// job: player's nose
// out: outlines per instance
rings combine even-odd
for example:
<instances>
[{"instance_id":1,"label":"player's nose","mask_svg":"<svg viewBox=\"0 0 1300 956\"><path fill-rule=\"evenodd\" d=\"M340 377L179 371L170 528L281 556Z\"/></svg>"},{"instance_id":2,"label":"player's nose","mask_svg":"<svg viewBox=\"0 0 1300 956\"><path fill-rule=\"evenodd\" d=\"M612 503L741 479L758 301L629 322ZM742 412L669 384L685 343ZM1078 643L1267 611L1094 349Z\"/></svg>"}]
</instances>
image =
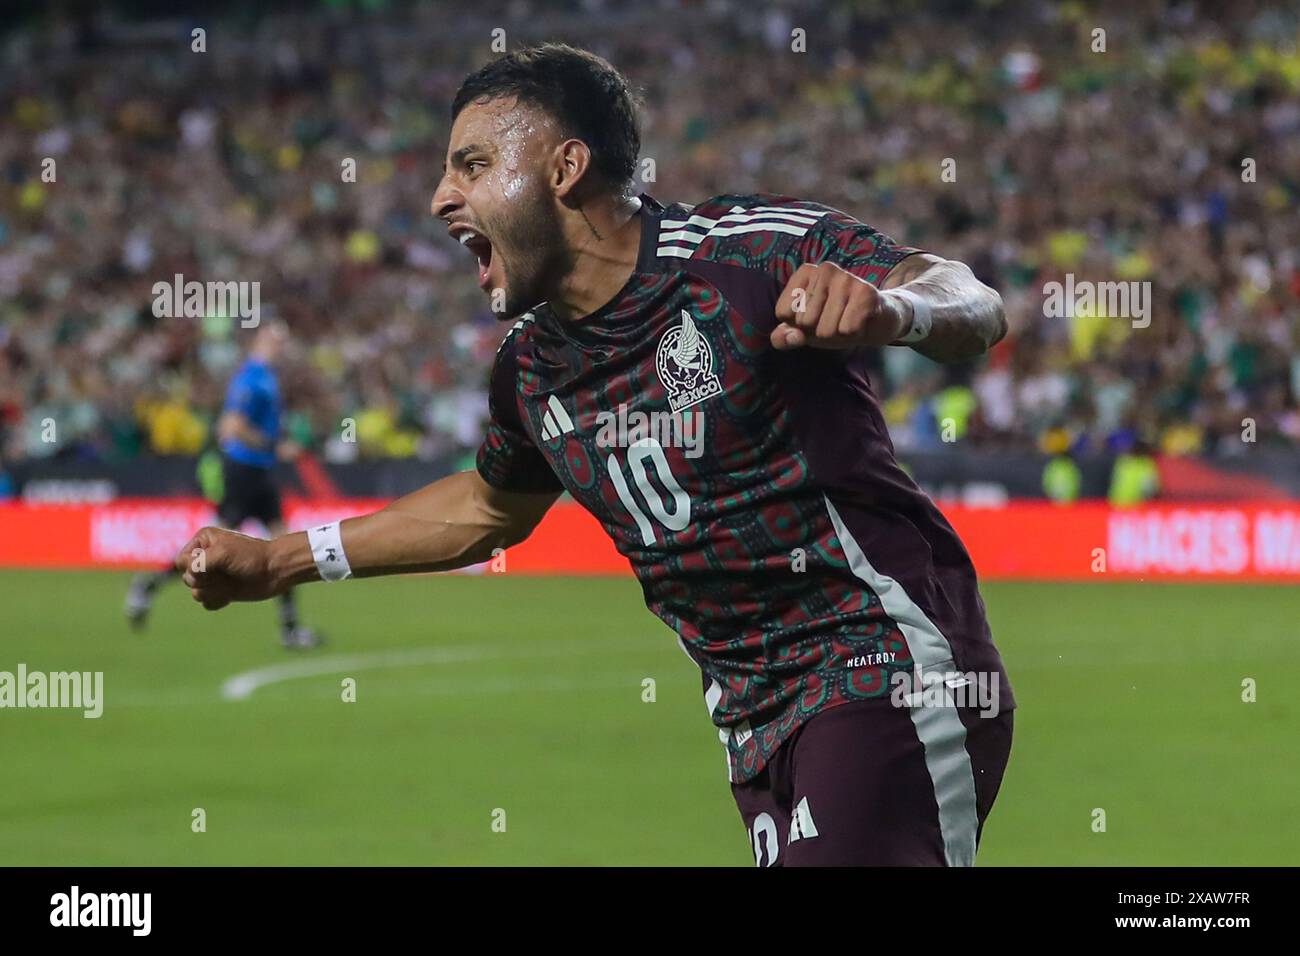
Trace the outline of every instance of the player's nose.
<instances>
[{"instance_id":1,"label":"player's nose","mask_svg":"<svg viewBox=\"0 0 1300 956\"><path fill-rule=\"evenodd\" d=\"M440 182L432 198L431 209L433 216L446 220L463 204L464 198L460 191L450 184L446 176Z\"/></svg>"}]
</instances>

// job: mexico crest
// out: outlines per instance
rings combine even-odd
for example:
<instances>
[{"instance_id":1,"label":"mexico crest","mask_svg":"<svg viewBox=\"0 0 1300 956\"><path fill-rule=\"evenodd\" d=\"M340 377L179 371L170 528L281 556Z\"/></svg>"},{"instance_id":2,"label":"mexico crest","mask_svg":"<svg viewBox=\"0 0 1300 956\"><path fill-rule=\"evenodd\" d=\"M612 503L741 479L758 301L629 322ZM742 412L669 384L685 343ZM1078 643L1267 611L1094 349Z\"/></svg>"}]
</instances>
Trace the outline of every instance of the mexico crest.
<instances>
[{"instance_id":1,"label":"mexico crest","mask_svg":"<svg viewBox=\"0 0 1300 956\"><path fill-rule=\"evenodd\" d=\"M681 312L682 324L668 330L661 339L656 354L656 370L659 378L668 393L670 408L674 413L690 407L721 392L721 386L713 368L713 356L708 342L701 335L689 313L684 308Z\"/></svg>"}]
</instances>

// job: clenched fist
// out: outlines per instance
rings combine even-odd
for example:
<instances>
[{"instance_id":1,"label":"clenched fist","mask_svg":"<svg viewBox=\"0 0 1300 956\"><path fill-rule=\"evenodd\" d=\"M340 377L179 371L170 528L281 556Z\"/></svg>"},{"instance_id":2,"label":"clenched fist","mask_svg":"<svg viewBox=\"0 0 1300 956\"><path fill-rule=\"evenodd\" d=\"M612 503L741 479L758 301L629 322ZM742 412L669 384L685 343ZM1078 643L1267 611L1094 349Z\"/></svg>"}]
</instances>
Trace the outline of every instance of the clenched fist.
<instances>
[{"instance_id":1,"label":"clenched fist","mask_svg":"<svg viewBox=\"0 0 1300 956\"><path fill-rule=\"evenodd\" d=\"M217 610L234 601L261 601L279 593L269 568L270 542L219 528L205 527L196 533L177 555L175 565L195 600L209 610Z\"/></svg>"},{"instance_id":2,"label":"clenched fist","mask_svg":"<svg viewBox=\"0 0 1300 956\"><path fill-rule=\"evenodd\" d=\"M804 263L797 268L778 299L775 312L778 323L771 335L772 345L778 349L792 349L809 345L822 348L850 348L888 345L907 333L911 322L911 309L908 303L831 263L824 262L817 264Z\"/></svg>"}]
</instances>

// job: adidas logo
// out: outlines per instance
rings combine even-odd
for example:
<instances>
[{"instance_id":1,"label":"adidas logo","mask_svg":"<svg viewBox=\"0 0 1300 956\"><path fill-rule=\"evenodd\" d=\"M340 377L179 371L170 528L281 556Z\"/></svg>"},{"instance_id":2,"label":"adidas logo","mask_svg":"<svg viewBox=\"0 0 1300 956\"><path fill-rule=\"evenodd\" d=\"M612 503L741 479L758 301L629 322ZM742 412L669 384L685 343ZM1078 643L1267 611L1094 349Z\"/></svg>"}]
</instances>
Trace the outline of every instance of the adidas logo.
<instances>
[{"instance_id":1,"label":"adidas logo","mask_svg":"<svg viewBox=\"0 0 1300 956\"><path fill-rule=\"evenodd\" d=\"M802 839L817 837L819 833L813 821L806 795L799 802L793 810L791 814L787 845Z\"/></svg>"},{"instance_id":2,"label":"adidas logo","mask_svg":"<svg viewBox=\"0 0 1300 956\"><path fill-rule=\"evenodd\" d=\"M547 401L547 408L542 417L543 425L541 438L545 441L550 441L575 430L573 423L560 402L555 396L550 396Z\"/></svg>"}]
</instances>

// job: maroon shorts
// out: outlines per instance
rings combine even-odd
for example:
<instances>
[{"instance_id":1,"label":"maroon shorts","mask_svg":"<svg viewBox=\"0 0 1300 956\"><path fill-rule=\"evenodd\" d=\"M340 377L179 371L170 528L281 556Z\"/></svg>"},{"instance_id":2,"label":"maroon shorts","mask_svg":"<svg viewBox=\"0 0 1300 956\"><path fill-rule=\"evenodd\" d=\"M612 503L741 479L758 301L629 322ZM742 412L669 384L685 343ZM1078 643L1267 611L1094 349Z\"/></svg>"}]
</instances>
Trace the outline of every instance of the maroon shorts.
<instances>
[{"instance_id":1,"label":"maroon shorts","mask_svg":"<svg viewBox=\"0 0 1300 956\"><path fill-rule=\"evenodd\" d=\"M984 821L996 797L1011 750L1012 710L986 718L973 708L932 706L895 707L888 697L842 704L812 718L781 746L757 778L731 787L760 866L971 865Z\"/></svg>"}]
</instances>

